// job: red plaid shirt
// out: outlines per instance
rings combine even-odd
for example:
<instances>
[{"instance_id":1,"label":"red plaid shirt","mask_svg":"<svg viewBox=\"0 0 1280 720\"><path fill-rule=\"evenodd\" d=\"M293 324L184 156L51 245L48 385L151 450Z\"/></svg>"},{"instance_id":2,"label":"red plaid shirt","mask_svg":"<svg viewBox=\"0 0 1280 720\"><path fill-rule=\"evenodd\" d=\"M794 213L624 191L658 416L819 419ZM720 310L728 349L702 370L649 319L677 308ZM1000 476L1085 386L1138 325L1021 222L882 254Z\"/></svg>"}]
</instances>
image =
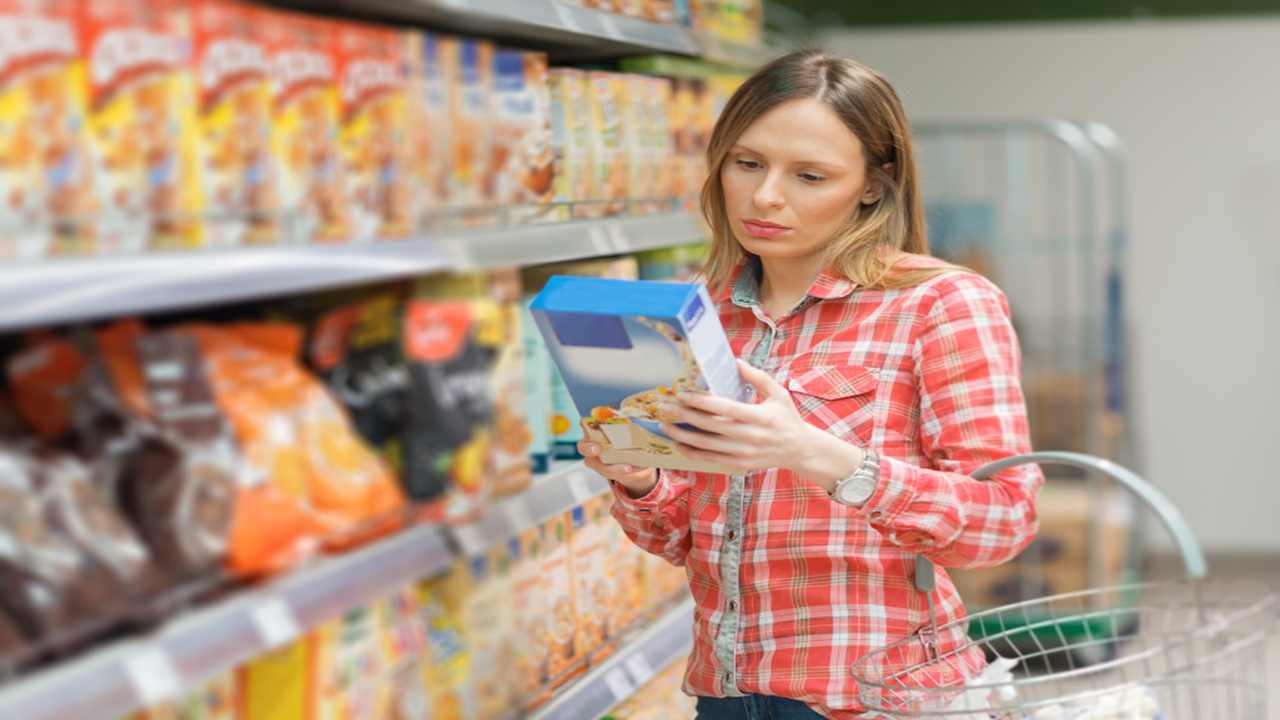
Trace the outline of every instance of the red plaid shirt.
<instances>
[{"instance_id":1,"label":"red plaid shirt","mask_svg":"<svg viewBox=\"0 0 1280 720\"><path fill-rule=\"evenodd\" d=\"M1012 469L982 482L966 475L987 462L1030 451L1024 398L1020 386L1020 353L1004 295L987 279L965 272L948 272L911 289L868 290L830 272L819 276L802 302L787 316L774 321L758 305L758 266L750 264L718 299L720 316L734 351L787 387L806 421L880 454L881 484L861 509L836 504L822 489L787 470L771 469L740 476L662 472L653 492L637 500L615 485L614 516L638 546L685 568L696 604L693 649L685 679L686 693L718 697L757 693L802 700L828 718L852 718L860 715L859 689L849 669L856 659L915 633L928 624L925 598L910 585L915 554L923 553L939 566L934 602L939 626L965 617L962 603L943 567L984 567L1010 560L1032 540L1036 529L1035 499L1044 479L1034 465ZM965 642L958 629L938 639L942 653ZM893 653L898 661L922 662L923 644L918 657ZM983 662L970 654L972 671Z\"/></svg>"}]
</instances>

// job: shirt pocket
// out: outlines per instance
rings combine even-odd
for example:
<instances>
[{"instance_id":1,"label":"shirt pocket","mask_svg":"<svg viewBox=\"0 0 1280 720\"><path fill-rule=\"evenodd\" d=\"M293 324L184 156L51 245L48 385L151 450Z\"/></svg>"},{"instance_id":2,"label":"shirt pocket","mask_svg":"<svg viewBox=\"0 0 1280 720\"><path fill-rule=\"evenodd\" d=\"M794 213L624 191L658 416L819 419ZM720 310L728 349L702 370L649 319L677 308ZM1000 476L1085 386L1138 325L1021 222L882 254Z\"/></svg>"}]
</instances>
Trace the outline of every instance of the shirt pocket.
<instances>
[{"instance_id":1,"label":"shirt pocket","mask_svg":"<svg viewBox=\"0 0 1280 720\"><path fill-rule=\"evenodd\" d=\"M877 372L866 367L849 365L816 365L800 362L792 367L786 384L802 416L811 423L839 437L864 443L869 439L874 417L874 400L880 383Z\"/></svg>"}]
</instances>

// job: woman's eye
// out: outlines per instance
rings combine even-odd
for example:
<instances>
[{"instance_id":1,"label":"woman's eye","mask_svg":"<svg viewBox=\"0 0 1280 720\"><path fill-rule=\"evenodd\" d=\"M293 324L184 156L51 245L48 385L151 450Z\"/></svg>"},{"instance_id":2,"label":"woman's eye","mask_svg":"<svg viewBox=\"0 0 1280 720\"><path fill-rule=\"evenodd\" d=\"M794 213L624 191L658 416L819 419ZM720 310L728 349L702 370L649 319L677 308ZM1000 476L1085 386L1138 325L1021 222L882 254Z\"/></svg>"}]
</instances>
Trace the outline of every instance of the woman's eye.
<instances>
[{"instance_id":1,"label":"woman's eye","mask_svg":"<svg viewBox=\"0 0 1280 720\"><path fill-rule=\"evenodd\" d=\"M760 163L749 159L739 159L735 161L739 167L748 170L755 170L761 167Z\"/></svg>"},{"instance_id":2,"label":"woman's eye","mask_svg":"<svg viewBox=\"0 0 1280 720\"><path fill-rule=\"evenodd\" d=\"M799 176L805 182L814 184L819 183L826 179L822 176L811 173L800 173Z\"/></svg>"}]
</instances>

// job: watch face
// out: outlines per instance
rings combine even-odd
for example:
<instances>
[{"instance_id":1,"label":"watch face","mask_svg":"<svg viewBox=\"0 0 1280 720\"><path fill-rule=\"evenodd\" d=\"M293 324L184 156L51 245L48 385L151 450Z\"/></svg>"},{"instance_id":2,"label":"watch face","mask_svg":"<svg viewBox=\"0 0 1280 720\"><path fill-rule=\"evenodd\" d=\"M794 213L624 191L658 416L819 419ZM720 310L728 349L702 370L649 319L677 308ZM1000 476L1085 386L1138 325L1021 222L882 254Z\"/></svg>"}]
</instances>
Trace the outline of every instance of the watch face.
<instances>
[{"instance_id":1,"label":"watch face","mask_svg":"<svg viewBox=\"0 0 1280 720\"><path fill-rule=\"evenodd\" d=\"M843 503L856 505L864 503L873 493L875 485L871 479L863 476L854 476L841 485L837 492L839 500Z\"/></svg>"}]
</instances>

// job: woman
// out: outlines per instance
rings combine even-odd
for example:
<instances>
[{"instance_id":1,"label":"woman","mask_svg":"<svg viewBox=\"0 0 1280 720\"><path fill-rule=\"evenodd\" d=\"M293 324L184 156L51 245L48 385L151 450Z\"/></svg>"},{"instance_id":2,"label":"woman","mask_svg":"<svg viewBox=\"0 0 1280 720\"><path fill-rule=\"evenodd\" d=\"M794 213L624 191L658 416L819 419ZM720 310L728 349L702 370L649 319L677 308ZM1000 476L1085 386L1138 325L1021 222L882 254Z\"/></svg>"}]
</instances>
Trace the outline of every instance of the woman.
<instances>
[{"instance_id":1,"label":"woman","mask_svg":"<svg viewBox=\"0 0 1280 720\"><path fill-rule=\"evenodd\" d=\"M708 150L709 172L701 203L714 235L705 273L745 379L756 390L753 404L701 394L682 395L669 413L704 433L666 426L688 456L734 468L736 475L695 474L602 465L597 445L580 446L589 467L610 479L616 498L613 514L638 546L686 569L696 606L693 649L684 688L698 697L698 718L855 718L862 710L850 665L862 655L916 633L920 652L897 660L920 663L932 645L944 653L965 643L961 631L935 638L930 634L926 599L911 586L915 555L924 554L941 568L990 566L1012 558L1030 542L1036 529L1035 499L1043 480L1037 469L1023 467L980 482L966 475L985 463L1030 450L1017 343L1002 292L980 276L929 257L910 134L900 100L882 76L853 61L807 51L788 55L761 69L734 94L718 121ZM962 603L943 569L932 600L939 627L964 616ZM976 672L983 660L969 653L966 672Z\"/></svg>"}]
</instances>

